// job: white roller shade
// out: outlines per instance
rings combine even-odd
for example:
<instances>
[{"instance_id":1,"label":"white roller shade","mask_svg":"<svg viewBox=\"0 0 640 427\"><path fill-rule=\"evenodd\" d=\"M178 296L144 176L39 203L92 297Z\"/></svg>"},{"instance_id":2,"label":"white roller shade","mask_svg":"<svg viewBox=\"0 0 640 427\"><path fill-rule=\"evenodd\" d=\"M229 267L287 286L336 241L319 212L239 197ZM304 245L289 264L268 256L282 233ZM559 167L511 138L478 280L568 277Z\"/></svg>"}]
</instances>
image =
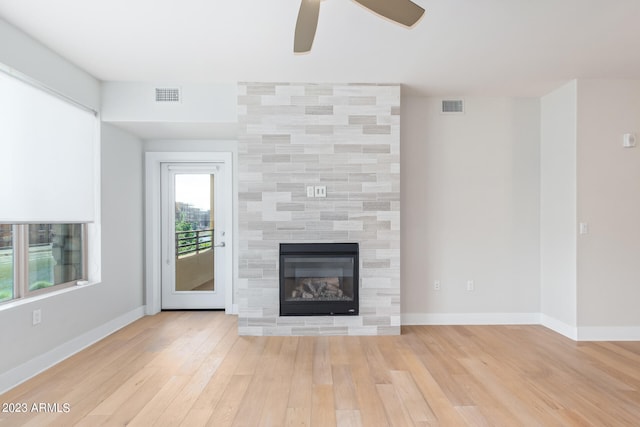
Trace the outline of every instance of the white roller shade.
<instances>
[{"instance_id":1,"label":"white roller shade","mask_svg":"<svg viewBox=\"0 0 640 427\"><path fill-rule=\"evenodd\" d=\"M0 222L19 223L94 222L97 177L98 121L94 114L22 81L0 72Z\"/></svg>"}]
</instances>

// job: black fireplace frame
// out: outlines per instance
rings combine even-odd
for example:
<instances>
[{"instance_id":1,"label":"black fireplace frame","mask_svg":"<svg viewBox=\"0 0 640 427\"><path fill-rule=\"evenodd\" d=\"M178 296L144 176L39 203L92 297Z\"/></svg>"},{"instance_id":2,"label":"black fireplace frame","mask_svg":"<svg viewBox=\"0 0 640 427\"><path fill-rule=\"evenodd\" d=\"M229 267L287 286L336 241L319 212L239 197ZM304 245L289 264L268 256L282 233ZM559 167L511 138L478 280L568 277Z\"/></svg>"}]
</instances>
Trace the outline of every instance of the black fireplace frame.
<instances>
[{"instance_id":1,"label":"black fireplace frame","mask_svg":"<svg viewBox=\"0 0 640 427\"><path fill-rule=\"evenodd\" d=\"M281 243L279 259L280 276L280 316L325 316L348 315L359 315L359 243ZM354 258L353 285L353 300L347 301L287 301L284 290L285 274L285 257L306 257L310 255L332 257L347 255Z\"/></svg>"}]
</instances>

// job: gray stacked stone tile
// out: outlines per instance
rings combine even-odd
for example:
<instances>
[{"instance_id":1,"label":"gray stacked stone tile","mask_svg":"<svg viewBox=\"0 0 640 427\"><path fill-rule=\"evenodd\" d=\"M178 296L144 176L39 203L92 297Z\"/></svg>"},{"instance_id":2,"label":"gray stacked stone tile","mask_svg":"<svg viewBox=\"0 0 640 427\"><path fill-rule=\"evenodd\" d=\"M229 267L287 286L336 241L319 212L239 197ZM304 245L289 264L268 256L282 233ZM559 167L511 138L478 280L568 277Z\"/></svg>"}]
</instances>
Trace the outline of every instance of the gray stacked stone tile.
<instances>
[{"instance_id":1,"label":"gray stacked stone tile","mask_svg":"<svg viewBox=\"0 0 640 427\"><path fill-rule=\"evenodd\" d=\"M400 333L400 87L396 85L351 84L255 83L240 83L238 89L239 137L239 281L236 294L239 310L239 334L244 335L387 335ZM358 242L360 246L360 316L309 316L279 317L279 244L293 242ZM307 198L306 186L326 185L327 198Z\"/></svg>"}]
</instances>

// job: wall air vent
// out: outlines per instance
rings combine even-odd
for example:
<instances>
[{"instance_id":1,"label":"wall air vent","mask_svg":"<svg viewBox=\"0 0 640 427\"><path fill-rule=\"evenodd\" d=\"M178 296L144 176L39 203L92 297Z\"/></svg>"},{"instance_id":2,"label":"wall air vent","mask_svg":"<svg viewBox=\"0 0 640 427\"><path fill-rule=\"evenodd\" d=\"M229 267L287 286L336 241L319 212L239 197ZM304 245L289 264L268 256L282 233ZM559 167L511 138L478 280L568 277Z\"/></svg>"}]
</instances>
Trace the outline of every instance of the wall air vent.
<instances>
[{"instance_id":1,"label":"wall air vent","mask_svg":"<svg viewBox=\"0 0 640 427\"><path fill-rule=\"evenodd\" d=\"M441 113L446 114L460 114L464 113L464 101L461 99L448 99L442 100L441 107Z\"/></svg>"},{"instance_id":2,"label":"wall air vent","mask_svg":"<svg viewBox=\"0 0 640 427\"><path fill-rule=\"evenodd\" d=\"M180 88L155 88L155 102L168 103L181 103L181 95Z\"/></svg>"}]
</instances>

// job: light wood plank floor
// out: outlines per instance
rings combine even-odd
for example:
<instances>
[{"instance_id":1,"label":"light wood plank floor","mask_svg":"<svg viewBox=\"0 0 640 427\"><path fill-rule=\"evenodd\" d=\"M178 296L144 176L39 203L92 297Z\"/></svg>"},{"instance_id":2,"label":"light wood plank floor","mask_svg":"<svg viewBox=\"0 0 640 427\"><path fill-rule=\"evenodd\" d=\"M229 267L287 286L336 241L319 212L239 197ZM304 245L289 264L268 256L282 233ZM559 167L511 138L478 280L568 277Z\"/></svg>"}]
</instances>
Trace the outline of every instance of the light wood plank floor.
<instances>
[{"instance_id":1,"label":"light wood plank floor","mask_svg":"<svg viewBox=\"0 0 640 427\"><path fill-rule=\"evenodd\" d=\"M1 396L0 404L26 403L30 412L34 403L58 404L60 413L0 413L1 426L205 426L459 426L640 426L640 342L575 343L541 326L464 326L404 327L399 337L238 337L236 318L219 312L165 312L136 322Z\"/></svg>"}]
</instances>

